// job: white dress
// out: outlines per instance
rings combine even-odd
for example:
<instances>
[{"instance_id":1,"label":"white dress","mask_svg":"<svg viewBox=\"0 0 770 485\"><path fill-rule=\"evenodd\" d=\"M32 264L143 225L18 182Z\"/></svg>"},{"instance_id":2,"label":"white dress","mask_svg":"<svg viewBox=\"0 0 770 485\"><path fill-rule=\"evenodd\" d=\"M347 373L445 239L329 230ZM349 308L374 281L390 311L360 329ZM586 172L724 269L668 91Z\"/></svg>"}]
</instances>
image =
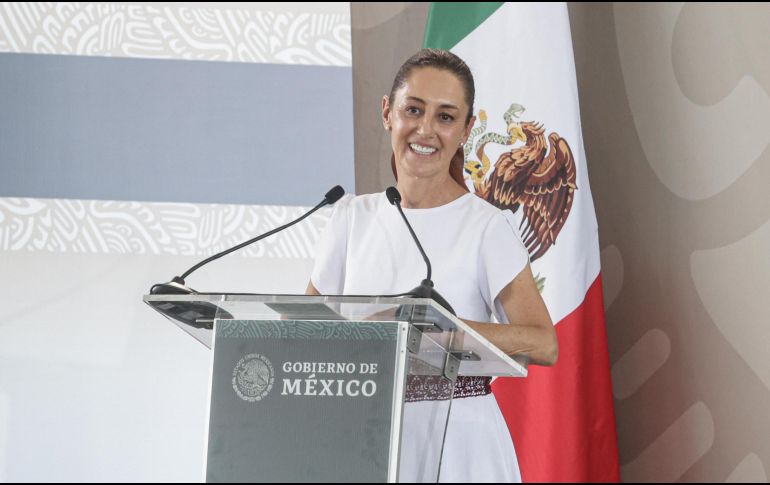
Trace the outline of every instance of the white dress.
<instances>
[{"instance_id":1,"label":"white dress","mask_svg":"<svg viewBox=\"0 0 770 485\"><path fill-rule=\"evenodd\" d=\"M520 273L529 261L528 254L515 229L510 211L501 211L473 194L467 194L443 206L427 209L403 209L431 262L435 289L451 304L459 318L489 322L493 315L501 322L507 321L497 297L500 291ZM418 285L426 277L426 266L397 209L388 202L384 193L359 196L347 196L336 203L331 219L318 244L311 283L322 294L394 294L406 292ZM521 482L520 474L513 444L508 429L493 394L483 396L456 398L452 403L440 476L442 482ZM402 451L401 481L431 481L419 468L420 462ZM404 433L411 432L405 421Z\"/></svg>"}]
</instances>

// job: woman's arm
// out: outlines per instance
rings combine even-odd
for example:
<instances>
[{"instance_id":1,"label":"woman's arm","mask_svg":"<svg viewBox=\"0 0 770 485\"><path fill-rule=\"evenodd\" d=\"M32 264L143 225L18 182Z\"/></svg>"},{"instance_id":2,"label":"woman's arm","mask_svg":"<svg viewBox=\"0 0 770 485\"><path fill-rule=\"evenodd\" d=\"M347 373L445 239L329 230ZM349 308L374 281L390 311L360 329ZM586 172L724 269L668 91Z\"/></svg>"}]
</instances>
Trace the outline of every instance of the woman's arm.
<instances>
[{"instance_id":1,"label":"woman's arm","mask_svg":"<svg viewBox=\"0 0 770 485\"><path fill-rule=\"evenodd\" d=\"M529 264L507 286L502 289L497 297L501 303L510 324L495 324L463 320L508 355L524 353L528 355L532 364L551 366L556 363L558 355L558 345L555 331L551 318L537 288Z\"/></svg>"},{"instance_id":2,"label":"woman's arm","mask_svg":"<svg viewBox=\"0 0 770 485\"><path fill-rule=\"evenodd\" d=\"M547 310L534 281L529 264L514 280L501 290L498 296L510 324L495 324L463 320L470 326L508 355L524 353L528 355L531 364L551 366L555 364L558 356L558 346L555 330ZM310 280L306 290L306 295L321 295Z\"/></svg>"}]
</instances>

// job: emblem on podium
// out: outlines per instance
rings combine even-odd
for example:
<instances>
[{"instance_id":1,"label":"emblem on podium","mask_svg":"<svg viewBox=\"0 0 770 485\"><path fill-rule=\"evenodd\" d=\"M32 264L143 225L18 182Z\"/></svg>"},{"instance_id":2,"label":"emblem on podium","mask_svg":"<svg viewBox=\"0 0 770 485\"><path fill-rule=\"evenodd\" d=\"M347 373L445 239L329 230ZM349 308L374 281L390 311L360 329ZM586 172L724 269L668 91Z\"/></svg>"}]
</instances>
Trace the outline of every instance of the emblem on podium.
<instances>
[{"instance_id":1,"label":"emblem on podium","mask_svg":"<svg viewBox=\"0 0 770 485\"><path fill-rule=\"evenodd\" d=\"M272 364L267 358L260 354L249 354L239 360L233 371L232 378L233 388L238 396L245 401L250 402L255 402L259 401L267 395L273 387L274 381L274 370Z\"/></svg>"}]
</instances>

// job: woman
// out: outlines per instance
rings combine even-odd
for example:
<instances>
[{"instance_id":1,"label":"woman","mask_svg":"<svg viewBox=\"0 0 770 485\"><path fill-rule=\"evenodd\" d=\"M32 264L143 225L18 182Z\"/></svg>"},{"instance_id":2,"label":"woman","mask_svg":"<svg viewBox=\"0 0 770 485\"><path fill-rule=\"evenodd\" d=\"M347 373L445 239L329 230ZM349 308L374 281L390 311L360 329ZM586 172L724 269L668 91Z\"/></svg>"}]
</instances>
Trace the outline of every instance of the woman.
<instances>
[{"instance_id":1,"label":"woman","mask_svg":"<svg viewBox=\"0 0 770 485\"><path fill-rule=\"evenodd\" d=\"M514 228L509 211L503 212L467 191L462 175L462 149L474 125L473 108L475 90L472 75L465 62L447 51L424 49L407 60L396 75L390 95L382 99L382 120L385 129L391 132L394 171L404 210L432 263L435 287L453 307L460 318L508 355L527 354L531 364L553 365L557 357L557 343L553 325L533 279L527 252ZM347 198L338 202L330 222L318 246L317 257L307 294L393 294L407 291L424 278L425 265L396 209L380 193ZM463 379L457 382L441 465L441 481L521 481L511 437L487 382L482 391L465 389ZM402 461L402 479L431 479L417 470L409 471L408 458ZM493 315L506 325L490 323Z\"/></svg>"}]
</instances>

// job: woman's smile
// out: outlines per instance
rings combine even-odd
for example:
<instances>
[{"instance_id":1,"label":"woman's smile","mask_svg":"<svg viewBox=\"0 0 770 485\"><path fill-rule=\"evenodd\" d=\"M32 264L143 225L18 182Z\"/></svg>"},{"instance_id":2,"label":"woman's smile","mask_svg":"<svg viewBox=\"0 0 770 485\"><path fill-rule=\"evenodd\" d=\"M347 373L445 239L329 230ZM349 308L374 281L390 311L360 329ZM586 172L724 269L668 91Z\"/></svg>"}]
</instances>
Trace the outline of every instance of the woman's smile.
<instances>
[{"instance_id":1,"label":"woman's smile","mask_svg":"<svg viewBox=\"0 0 770 485\"><path fill-rule=\"evenodd\" d=\"M437 148L427 145L416 143L410 143L409 147L411 151L421 157L429 157L437 152Z\"/></svg>"}]
</instances>

